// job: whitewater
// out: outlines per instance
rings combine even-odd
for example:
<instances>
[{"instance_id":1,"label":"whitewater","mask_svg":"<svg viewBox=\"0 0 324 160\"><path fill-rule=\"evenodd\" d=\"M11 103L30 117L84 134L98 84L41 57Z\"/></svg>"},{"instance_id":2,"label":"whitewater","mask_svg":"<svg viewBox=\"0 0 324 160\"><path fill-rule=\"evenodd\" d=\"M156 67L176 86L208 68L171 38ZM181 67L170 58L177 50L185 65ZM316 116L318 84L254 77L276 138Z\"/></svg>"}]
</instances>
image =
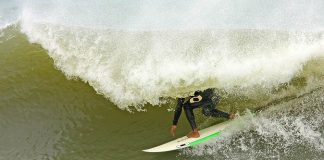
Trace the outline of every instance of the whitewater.
<instances>
[{"instance_id":1,"label":"whitewater","mask_svg":"<svg viewBox=\"0 0 324 160\"><path fill-rule=\"evenodd\" d=\"M160 97L173 97L182 96L198 89L212 87L225 88L229 90L238 87L252 87L261 86L268 89L290 80L298 73L306 62L322 53L323 47L323 40L319 20L313 18L316 11L321 12L316 2L297 6L292 10L279 10L289 3L273 5L277 11L273 17L261 19L269 11L266 7L267 3L249 6L248 3L236 8L229 2L223 3L220 10L214 10L221 2L207 1L201 4L194 1L189 3L176 2L173 7L167 8L171 1L155 3L145 1L133 2L129 5L125 5L126 1L117 2L109 1L99 1L89 4L85 2L75 3L71 1L50 1L46 2L32 1L22 1L21 5L9 8L7 12L10 16L16 9L16 19L10 17L1 25L9 25L10 21L19 22L22 32L26 34L31 42L40 44L49 51L49 55L54 59L56 67L66 74L70 78L80 78L91 85L98 93L102 94L121 108L126 110L128 106L136 106L137 110L147 103L157 105L163 103ZM308 14L301 9L315 7L319 10L312 9ZM177 6L182 8L176 11ZM288 18L284 15L293 15ZM274 18L278 19L270 21Z\"/></svg>"},{"instance_id":2,"label":"whitewater","mask_svg":"<svg viewBox=\"0 0 324 160\"><path fill-rule=\"evenodd\" d=\"M253 159L279 159L300 158L301 150L305 151L304 158L321 159L324 149L323 127L324 67L324 2L317 0L289 0L285 1L275 0L239 0L235 1L215 0L163 1L141 0L137 1L123 0L118 1L108 0L81 1L63 0L40 1L36 0L13 0L11 1L0 1L0 46L0 54L5 53L7 43L11 47L22 39L29 42L26 52L39 45L53 62L53 66L62 73L70 81L80 81L92 87L96 93L106 98L115 108L132 112L147 110L148 106L160 106L164 109L173 110L176 98L191 95L194 91L209 88L217 88L217 92L222 98L220 109L233 112L238 111L241 115L236 125L218 139L196 148L181 151L178 158L207 159L238 159L242 157ZM212 119L206 119L198 113L197 120L202 128L215 124ZM91 110L85 105L79 104L87 110ZM0 105L5 106L11 103L7 102ZM145 127L137 124L137 128ZM1 80L7 80L4 75ZM3 65L7 61L2 59ZM125 121L132 121L127 117Z\"/></svg>"}]
</instances>

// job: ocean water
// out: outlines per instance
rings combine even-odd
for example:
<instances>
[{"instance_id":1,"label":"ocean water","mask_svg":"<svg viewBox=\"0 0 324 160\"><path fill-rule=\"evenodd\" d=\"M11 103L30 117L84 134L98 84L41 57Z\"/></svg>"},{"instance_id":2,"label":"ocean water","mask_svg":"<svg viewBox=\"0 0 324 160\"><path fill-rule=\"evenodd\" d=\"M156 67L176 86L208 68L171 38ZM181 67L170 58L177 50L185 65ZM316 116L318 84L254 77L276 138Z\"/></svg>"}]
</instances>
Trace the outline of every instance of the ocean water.
<instances>
[{"instance_id":1,"label":"ocean water","mask_svg":"<svg viewBox=\"0 0 324 160\"><path fill-rule=\"evenodd\" d=\"M324 3L318 0L306 1L301 0L295 1L210 1L131 1L127 0L113 1L61 1L14 0L0 2L0 159L170 159L324 159L324 118L324 31ZM201 89L215 87L217 92L222 98L219 109L229 112L237 112L240 116L228 130L217 139L193 148L172 152L155 154L145 153L140 151L173 139L168 131L172 121L175 98L190 95L197 89ZM195 111L200 129L224 121L221 119L204 117L199 111ZM177 136L185 135L190 129L183 114L179 123Z\"/></svg>"}]
</instances>

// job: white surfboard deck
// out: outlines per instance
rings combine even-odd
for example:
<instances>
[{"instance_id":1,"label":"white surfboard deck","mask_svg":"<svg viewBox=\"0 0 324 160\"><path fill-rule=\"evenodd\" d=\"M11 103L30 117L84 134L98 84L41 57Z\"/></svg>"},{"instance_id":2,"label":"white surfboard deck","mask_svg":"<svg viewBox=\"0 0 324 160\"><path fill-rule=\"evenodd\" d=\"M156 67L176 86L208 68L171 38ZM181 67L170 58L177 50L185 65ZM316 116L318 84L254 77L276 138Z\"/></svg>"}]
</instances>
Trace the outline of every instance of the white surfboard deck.
<instances>
[{"instance_id":1,"label":"white surfboard deck","mask_svg":"<svg viewBox=\"0 0 324 160\"><path fill-rule=\"evenodd\" d=\"M221 134L224 129L228 126L229 126L229 122L232 120L229 120L204 129L200 130L199 133L200 133L200 137L196 138L189 138L186 136L182 137L166 143L149 149L143 150L145 152L163 152L176 150L180 149L185 148L199 144L212 138L216 137L220 134Z\"/></svg>"}]
</instances>

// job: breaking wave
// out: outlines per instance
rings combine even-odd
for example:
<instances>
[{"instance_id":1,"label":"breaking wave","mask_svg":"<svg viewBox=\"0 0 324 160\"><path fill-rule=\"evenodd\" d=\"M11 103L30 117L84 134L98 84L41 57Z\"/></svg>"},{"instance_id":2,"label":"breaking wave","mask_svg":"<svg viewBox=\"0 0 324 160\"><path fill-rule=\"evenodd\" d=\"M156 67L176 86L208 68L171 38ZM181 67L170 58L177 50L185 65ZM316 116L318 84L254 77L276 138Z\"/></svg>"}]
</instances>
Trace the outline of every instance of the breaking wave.
<instances>
[{"instance_id":1,"label":"breaking wave","mask_svg":"<svg viewBox=\"0 0 324 160\"><path fill-rule=\"evenodd\" d=\"M42 2L30 0L16 1L19 5L12 7L10 13L3 13L17 15L11 22L19 21L21 31L26 34L31 42L40 44L46 49L58 68L69 78L78 78L90 84L98 93L102 94L122 109L128 109L128 106L135 106L139 111L146 102L157 106L165 102L162 97L171 97L184 96L197 89L212 87L221 88L228 92L234 92L243 88L249 92L265 91L290 81L299 74L303 72L303 68L310 60L323 55L323 34L321 21L324 17L320 16L322 1L303 2L290 10L280 10L285 6L290 6L290 4L277 1L273 2L271 10L265 6L255 2L240 1L241 6L226 1L209 1L199 4L190 1L186 3L180 1L172 4L176 7L170 7L170 1L152 3L148 1L130 2L122 1L118 2L97 0L93 2L53 1Z\"/></svg>"}]
</instances>

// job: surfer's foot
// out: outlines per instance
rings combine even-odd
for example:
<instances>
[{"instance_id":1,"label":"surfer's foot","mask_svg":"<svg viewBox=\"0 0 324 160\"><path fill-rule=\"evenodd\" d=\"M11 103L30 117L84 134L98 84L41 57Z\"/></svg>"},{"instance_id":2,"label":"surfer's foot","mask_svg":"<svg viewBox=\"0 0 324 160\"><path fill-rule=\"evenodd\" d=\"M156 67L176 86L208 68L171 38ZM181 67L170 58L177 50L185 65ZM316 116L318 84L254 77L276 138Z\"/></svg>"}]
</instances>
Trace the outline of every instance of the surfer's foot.
<instances>
[{"instance_id":1,"label":"surfer's foot","mask_svg":"<svg viewBox=\"0 0 324 160\"><path fill-rule=\"evenodd\" d=\"M231 113L229 117L229 119L233 120L234 118L235 120L236 116L234 113Z\"/></svg>"},{"instance_id":2,"label":"surfer's foot","mask_svg":"<svg viewBox=\"0 0 324 160\"><path fill-rule=\"evenodd\" d=\"M197 129L195 129L195 130L187 134L187 137L190 138L196 138L200 137L200 135Z\"/></svg>"}]
</instances>

